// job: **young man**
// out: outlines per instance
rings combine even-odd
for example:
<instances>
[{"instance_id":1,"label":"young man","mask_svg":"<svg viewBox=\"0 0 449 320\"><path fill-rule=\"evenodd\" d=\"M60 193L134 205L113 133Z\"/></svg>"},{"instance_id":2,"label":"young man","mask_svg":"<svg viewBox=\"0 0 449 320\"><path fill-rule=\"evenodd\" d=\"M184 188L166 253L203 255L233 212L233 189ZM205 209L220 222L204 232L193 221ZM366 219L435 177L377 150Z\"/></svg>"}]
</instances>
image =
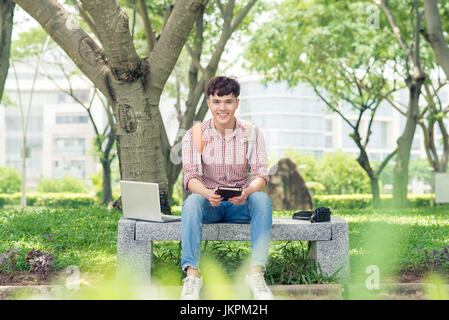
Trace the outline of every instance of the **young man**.
<instances>
[{"instance_id":1,"label":"young man","mask_svg":"<svg viewBox=\"0 0 449 320\"><path fill-rule=\"evenodd\" d=\"M182 204L182 256L181 267L186 272L181 299L198 299L202 283L199 271L200 245L202 234L202 225L215 222L250 223L251 233L251 260L250 269L245 280L252 290L255 299L273 299L272 293L265 282L263 273L267 262L268 250L271 238L272 220L272 204L267 194L260 191L268 184L267 158L263 134L259 131L249 160L247 160L249 123L236 118L235 113L239 105L240 86L236 79L221 76L211 79L207 87L208 105L213 118L200 124L205 145L202 154L195 149L192 128L184 135L182 149L182 158L184 174L184 188L192 193ZM214 193L218 186L242 186L242 194L222 202L223 198ZM201 160L201 171L199 164Z\"/></svg>"}]
</instances>

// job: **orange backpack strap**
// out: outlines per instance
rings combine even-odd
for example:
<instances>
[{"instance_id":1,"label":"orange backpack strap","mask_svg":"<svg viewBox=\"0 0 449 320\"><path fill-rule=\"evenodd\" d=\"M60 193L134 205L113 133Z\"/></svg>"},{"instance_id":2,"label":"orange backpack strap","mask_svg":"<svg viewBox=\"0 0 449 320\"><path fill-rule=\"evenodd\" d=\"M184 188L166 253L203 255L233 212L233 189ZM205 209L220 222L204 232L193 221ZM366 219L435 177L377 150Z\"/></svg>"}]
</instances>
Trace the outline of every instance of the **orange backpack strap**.
<instances>
[{"instance_id":1,"label":"orange backpack strap","mask_svg":"<svg viewBox=\"0 0 449 320\"><path fill-rule=\"evenodd\" d=\"M194 146L198 153L202 154L203 151L205 146L205 142L203 136L202 128L201 127L201 122L200 124L199 122L192 126L192 133Z\"/></svg>"}]
</instances>

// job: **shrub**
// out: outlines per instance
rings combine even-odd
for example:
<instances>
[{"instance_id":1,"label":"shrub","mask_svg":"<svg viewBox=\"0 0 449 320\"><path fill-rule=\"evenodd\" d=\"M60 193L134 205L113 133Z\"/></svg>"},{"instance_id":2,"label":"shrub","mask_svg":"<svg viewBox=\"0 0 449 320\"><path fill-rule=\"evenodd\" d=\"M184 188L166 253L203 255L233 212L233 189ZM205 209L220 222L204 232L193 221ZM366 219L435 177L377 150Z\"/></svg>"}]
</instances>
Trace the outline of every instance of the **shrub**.
<instances>
[{"instance_id":1,"label":"shrub","mask_svg":"<svg viewBox=\"0 0 449 320\"><path fill-rule=\"evenodd\" d=\"M326 153L322 158L316 159L312 154L300 154L296 151L292 150L285 151L284 157L290 157L297 165L299 170L307 185L311 186L311 190L315 194L342 194L369 193L371 189L370 181L368 176L358 163L353 155L339 151L332 153Z\"/></svg>"},{"instance_id":2,"label":"shrub","mask_svg":"<svg viewBox=\"0 0 449 320\"><path fill-rule=\"evenodd\" d=\"M49 272L53 269L55 265L54 256L49 253L38 250L32 249L28 254L25 263L28 263L31 267L34 273L38 275L41 280L47 280Z\"/></svg>"},{"instance_id":3,"label":"shrub","mask_svg":"<svg viewBox=\"0 0 449 320\"><path fill-rule=\"evenodd\" d=\"M318 207L322 206L331 208L331 209L359 209L368 208L372 206L372 195L368 194L356 194L352 195L316 195L313 197L314 203L314 207ZM409 206L413 208L426 207L431 206L431 199L432 199L430 194L425 194L423 195L408 195ZM392 195L381 195L381 205L384 207L392 207Z\"/></svg>"},{"instance_id":4,"label":"shrub","mask_svg":"<svg viewBox=\"0 0 449 320\"><path fill-rule=\"evenodd\" d=\"M275 249L269 256L266 273L266 277L269 284L308 284L331 283L337 281L336 276L338 272L329 276L323 275L321 268L316 265L313 261L309 261L307 257L310 249L310 247L307 242L287 241L277 241L274 245Z\"/></svg>"},{"instance_id":5,"label":"shrub","mask_svg":"<svg viewBox=\"0 0 449 320\"><path fill-rule=\"evenodd\" d=\"M284 157L289 157L295 162L298 167L300 173L303 178L306 182L312 182L319 183L318 179L319 175L319 164L317 160L314 155L310 154L301 154L291 149L284 152Z\"/></svg>"},{"instance_id":6,"label":"shrub","mask_svg":"<svg viewBox=\"0 0 449 320\"><path fill-rule=\"evenodd\" d=\"M80 179L75 177L71 177L64 175L64 177L60 179L46 178L42 178L37 188L37 192L48 193L60 193L64 192L71 193L87 193L88 189L85 183Z\"/></svg>"},{"instance_id":7,"label":"shrub","mask_svg":"<svg viewBox=\"0 0 449 320\"><path fill-rule=\"evenodd\" d=\"M182 181L183 176L181 173L178 178L173 187L172 200L171 206L178 206L182 205L183 199L183 179Z\"/></svg>"},{"instance_id":8,"label":"shrub","mask_svg":"<svg viewBox=\"0 0 449 320\"><path fill-rule=\"evenodd\" d=\"M369 193L371 190L369 177L357 162L353 155L339 151L331 154L326 153L322 158L318 160L319 168L319 172L318 177L315 181L319 182L325 186L327 194L338 194Z\"/></svg>"},{"instance_id":9,"label":"shrub","mask_svg":"<svg viewBox=\"0 0 449 320\"><path fill-rule=\"evenodd\" d=\"M13 193L18 192L21 190L21 177L19 171L18 172L15 168L9 167L0 167L0 193L5 193L9 194ZM0 202L0 206L1 208L1 204Z\"/></svg>"},{"instance_id":10,"label":"shrub","mask_svg":"<svg viewBox=\"0 0 449 320\"><path fill-rule=\"evenodd\" d=\"M95 200L92 196L88 194L70 193L27 193L27 206L41 206L54 208L61 207L77 208L85 206L91 206L95 204ZM3 201L5 205L19 205L20 203L21 196L20 192L15 194L0 194L0 202Z\"/></svg>"},{"instance_id":11,"label":"shrub","mask_svg":"<svg viewBox=\"0 0 449 320\"><path fill-rule=\"evenodd\" d=\"M448 274L449 270L449 246L444 246L441 252L435 250L431 253L430 254L427 250L423 250L426 257L425 264L429 266L431 270L440 272L444 274Z\"/></svg>"},{"instance_id":12,"label":"shrub","mask_svg":"<svg viewBox=\"0 0 449 320\"><path fill-rule=\"evenodd\" d=\"M16 249L13 244L11 247L6 250L6 252L1 254L0 257L0 272L5 271L6 271L9 261L9 269L11 276L11 280L14 276L14 275L17 263L17 259L18 259L21 253L22 249Z\"/></svg>"}]
</instances>

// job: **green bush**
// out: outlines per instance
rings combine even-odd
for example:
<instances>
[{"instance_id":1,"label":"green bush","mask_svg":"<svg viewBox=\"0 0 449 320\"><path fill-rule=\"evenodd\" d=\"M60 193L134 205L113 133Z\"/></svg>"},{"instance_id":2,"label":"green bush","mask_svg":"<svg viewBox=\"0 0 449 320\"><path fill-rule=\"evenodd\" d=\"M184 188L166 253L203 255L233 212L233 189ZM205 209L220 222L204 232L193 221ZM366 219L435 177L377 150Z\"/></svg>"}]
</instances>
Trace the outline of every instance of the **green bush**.
<instances>
[{"instance_id":1,"label":"green bush","mask_svg":"<svg viewBox=\"0 0 449 320\"><path fill-rule=\"evenodd\" d=\"M314 207L328 207L332 209L357 209L370 208L372 205L372 195L368 194L356 194L354 195L317 195L313 196ZM409 207L414 208L429 207L431 204L431 199L432 199L430 194L426 194L422 195L409 195L408 197ZM392 207L392 195L381 195L381 205L384 207Z\"/></svg>"},{"instance_id":2,"label":"green bush","mask_svg":"<svg viewBox=\"0 0 449 320\"><path fill-rule=\"evenodd\" d=\"M0 167L0 193L5 193L9 194L13 193L18 192L21 190L21 177L19 171L12 167ZM0 202L0 206L1 208L1 204Z\"/></svg>"},{"instance_id":3,"label":"green bush","mask_svg":"<svg viewBox=\"0 0 449 320\"><path fill-rule=\"evenodd\" d=\"M77 208L87 206L92 206L95 202L95 198L88 194L72 193L27 193L27 206L33 206L44 207L57 208L61 207L70 208ZM14 194L0 194L0 208L2 201L4 205L8 205L15 206L20 205L21 193L16 193Z\"/></svg>"},{"instance_id":4,"label":"green bush","mask_svg":"<svg viewBox=\"0 0 449 320\"><path fill-rule=\"evenodd\" d=\"M81 179L74 177L70 177L64 174L64 177L60 179L46 178L41 179L37 188L37 192L48 193L87 193L88 189L85 183Z\"/></svg>"},{"instance_id":5,"label":"green bush","mask_svg":"<svg viewBox=\"0 0 449 320\"><path fill-rule=\"evenodd\" d=\"M284 153L284 157L290 157L296 163L301 174L309 188L315 194L344 194L369 193L371 189L370 181L368 176L358 163L353 155L339 151L332 153L326 153L322 158L316 159L312 154L299 154L297 151L289 150Z\"/></svg>"},{"instance_id":6,"label":"green bush","mask_svg":"<svg viewBox=\"0 0 449 320\"><path fill-rule=\"evenodd\" d=\"M183 199L183 176L181 173L178 178L173 187L172 200L171 206L178 206L182 205Z\"/></svg>"}]
</instances>

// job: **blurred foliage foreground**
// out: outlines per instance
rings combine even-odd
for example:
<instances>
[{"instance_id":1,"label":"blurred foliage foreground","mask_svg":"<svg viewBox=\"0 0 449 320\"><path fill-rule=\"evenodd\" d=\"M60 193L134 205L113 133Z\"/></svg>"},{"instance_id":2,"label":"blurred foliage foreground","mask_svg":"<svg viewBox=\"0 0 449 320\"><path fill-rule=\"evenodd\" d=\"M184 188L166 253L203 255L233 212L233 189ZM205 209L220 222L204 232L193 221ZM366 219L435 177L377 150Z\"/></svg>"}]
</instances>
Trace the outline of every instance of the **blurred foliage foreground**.
<instances>
[{"instance_id":1,"label":"blurred foliage foreground","mask_svg":"<svg viewBox=\"0 0 449 320\"><path fill-rule=\"evenodd\" d=\"M78 270L92 282L115 279L117 225L122 213L115 211L108 211L105 207L92 206L75 209L8 209L0 211L0 254L3 258L0 264L0 273L6 274L19 271L40 272L44 276L46 271L55 271L68 276L67 269L74 268ZM346 209L334 210L333 214L345 219L349 222L350 259L352 278L353 282L363 283L367 277L367 270L373 267L377 268L381 282L395 281L401 272L410 271L425 274L431 272L447 277L449 273L449 256L447 251L449 243L449 206L439 206L437 207L411 208L397 211L390 209L374 210L369 208L356 210ZM334 279L321 274L307 260L308 242L272 241L266 273L266 279L269 284L303 284L332 283ZM219 280L225 284L239 283L250 255L250 242L228 241L224 242L202 242L202 271L205 284L212 284ZM165 286L180 286L183 274L180 268L181 249L180 242L154 242L153 275L154 281ZM35 261L42 260L44 264L38 265L30 263L30 252L34 255ZM275 212L275 216L291 216L292 211ZM173 210L176 214L180 215L180 207Z\"/></svg>"}]
</instances>

